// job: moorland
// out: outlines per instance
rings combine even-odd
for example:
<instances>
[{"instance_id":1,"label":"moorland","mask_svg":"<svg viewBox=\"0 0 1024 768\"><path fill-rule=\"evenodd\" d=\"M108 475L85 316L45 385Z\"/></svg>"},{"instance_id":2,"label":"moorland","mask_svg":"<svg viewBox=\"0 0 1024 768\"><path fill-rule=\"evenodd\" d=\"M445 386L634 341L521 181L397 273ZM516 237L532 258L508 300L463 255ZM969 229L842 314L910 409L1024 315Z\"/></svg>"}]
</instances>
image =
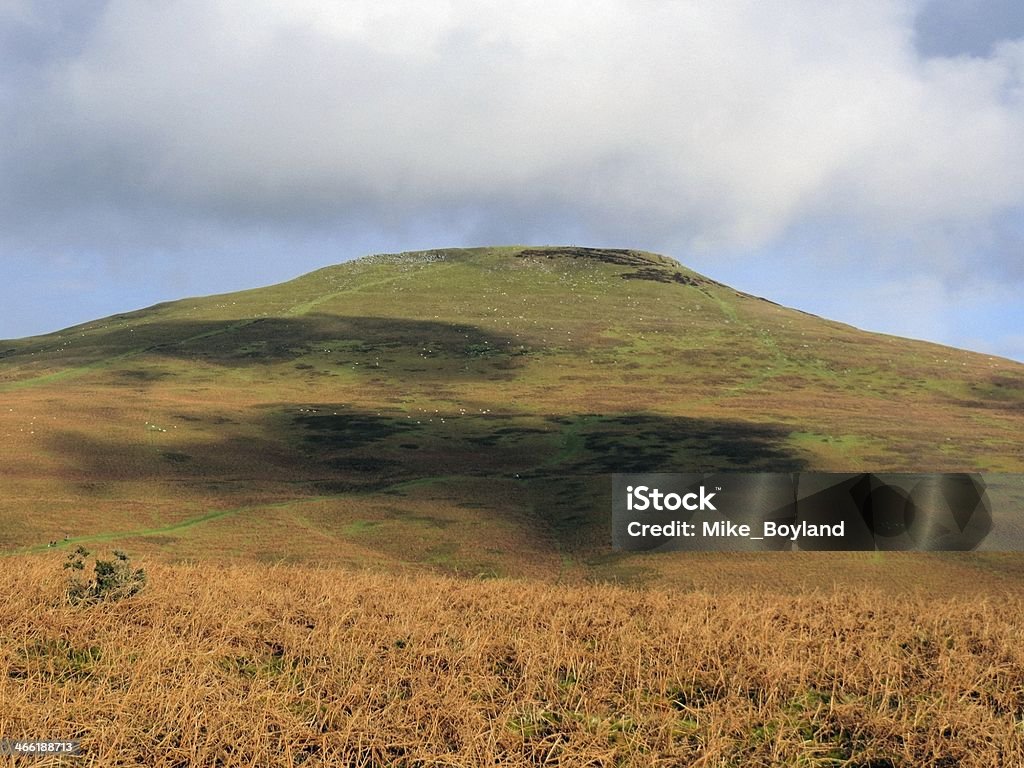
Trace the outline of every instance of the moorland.
<instances>
[{"instance_id":1,"label":"moorland","mask_svg":"<svg viewBox=\"0 0 1024 768\"><path fill-rule=\"evenodd\" d=\"M5 488L0 520L6 602L0 632L0 737L82 738L85 756L67 759L93 765L583 765L1010 765L1024 760L1024 659L1014 639L1021 632L1024 556L1001 553L818 553L625 555L610 550L610 473L618 471L1024 471L1024 366L1006 359L863 331L735 290L659 254L617 249L502 247L375 255L255 290L175 301L0 345L0 458ZM126 599L71 604L61 563L75 547L127 551L149 576L144 590Z\"/></svg>"}]
</instances>

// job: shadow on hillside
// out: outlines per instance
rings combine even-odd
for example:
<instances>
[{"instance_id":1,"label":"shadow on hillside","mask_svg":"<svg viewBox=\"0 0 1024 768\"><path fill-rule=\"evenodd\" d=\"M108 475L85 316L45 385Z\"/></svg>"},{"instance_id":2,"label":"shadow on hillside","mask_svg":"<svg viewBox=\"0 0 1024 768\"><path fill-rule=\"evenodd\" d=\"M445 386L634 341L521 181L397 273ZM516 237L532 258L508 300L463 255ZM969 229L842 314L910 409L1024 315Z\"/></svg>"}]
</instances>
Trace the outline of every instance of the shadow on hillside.
<instances>
[{"instance_id":1,"label":"shadow on hillside","mask_svg":"<svg viewBox=\"0 0 1024 768\"><path fill-rule=\"evenodd\" d=\"M444 502L507 514L511 504L518 515L541 522L564 546L601 546L610 532L610 475L615 472L669 472L730 470L799 471L806 463L783 444L789 430L779 426L647 414L570 416L491 414L419 417L397 412L377 414L337 404L323 403L254 411L253 418L236 424L213 414L183 414L165 424L140 426L138 441L120 442L65 432L52 436L47 447L64 460L64 479L72 490L88 488L90 493L112 493L119 482L153 482L153 495L241 493L247 496L308 496L383 493L399 502L409 491L408 481L439 481ZM219 440L190 442L180 438L198 427L203 434L220 433Z\"/></svg>"},{"instance_id":2,"label":"shadow on hillside","mask_svg":"<svg viewBox=\"0 0 1024 768\"><path fill-rule=\"evenodd\" d=\"M82 347L68 352L100 358L128 353L235 367L273 364L310 358L296 369L312 373L351 368L387 375L389 371L424 376L454 376L515 368L526 351L515 338L469 324L382 317L312 314L296 317L275 317L211 322L197 321L158 321L119 328L97 335L92 333ZM141 367L136 374L130 369L121 376L129 382L147 383L150 373Z\"/></svg>"}]
</instances>

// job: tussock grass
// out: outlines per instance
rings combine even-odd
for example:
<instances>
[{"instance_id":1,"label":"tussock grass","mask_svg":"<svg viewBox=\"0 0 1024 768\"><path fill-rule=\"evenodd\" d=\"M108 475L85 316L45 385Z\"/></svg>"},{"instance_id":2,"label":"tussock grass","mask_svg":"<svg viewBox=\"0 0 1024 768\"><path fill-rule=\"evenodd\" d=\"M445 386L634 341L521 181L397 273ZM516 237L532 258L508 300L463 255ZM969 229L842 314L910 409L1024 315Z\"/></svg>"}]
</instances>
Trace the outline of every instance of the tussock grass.
<instances>
[{"instance_id":1,"label":"tussock grass","mask_svg":"<svg viewBox=\"0 0 1024 768\"><path fill-rule=\"evenodd\" d=\"M7 559L0 587L0 738L81 738L85 756L66 759L75 765L226 766L728 765L885 766L992 766L1024 763L1024 652L1019 641L1024 605L1020 599L937 598L926 592L889 595L863 587L852 591L790 594L755 587L686 592L665 588L633 590L605 585L556 585L520 580L485 581L278 566L146 565L150 580L142 593L118 602L75 607L63 600L63 575L54 555Z\"/></svg>"}]
</instances>

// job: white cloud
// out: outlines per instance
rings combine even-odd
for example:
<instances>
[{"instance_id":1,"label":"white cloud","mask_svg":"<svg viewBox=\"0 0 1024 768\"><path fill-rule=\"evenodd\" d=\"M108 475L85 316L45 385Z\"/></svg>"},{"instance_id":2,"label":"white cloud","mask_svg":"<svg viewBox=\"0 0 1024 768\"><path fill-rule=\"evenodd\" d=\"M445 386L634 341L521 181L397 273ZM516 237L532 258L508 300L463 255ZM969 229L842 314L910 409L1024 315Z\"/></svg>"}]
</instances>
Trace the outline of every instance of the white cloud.
<instances>
[{"instance_id":1,"label":"white cloud","mask_svg":"<svg viewBox=\"0 0 1024 768\"><path fill-rule=\"evenodd\" d=\"M409 214L480 207L499 218L505 206L564 206L610 234L639 222L674 241L704 247L761 245L803 220L823 213L905 235L934 226L978 227L998 213L1024 204L1024 43L1004 43L992 58L919 59L912 44L913 6L882 0L854 3L665 2L661 0L378 2L196 0L156 3L113 0L76 55L48 61L43 87L24 94L21 112L8 111L1 128L12 140L6 162L37 207L140 206L201 217L330 218L357 206L372 218L376 209ZM72 176L87 197L61 193Z\"/></svg>"}]
</instances>

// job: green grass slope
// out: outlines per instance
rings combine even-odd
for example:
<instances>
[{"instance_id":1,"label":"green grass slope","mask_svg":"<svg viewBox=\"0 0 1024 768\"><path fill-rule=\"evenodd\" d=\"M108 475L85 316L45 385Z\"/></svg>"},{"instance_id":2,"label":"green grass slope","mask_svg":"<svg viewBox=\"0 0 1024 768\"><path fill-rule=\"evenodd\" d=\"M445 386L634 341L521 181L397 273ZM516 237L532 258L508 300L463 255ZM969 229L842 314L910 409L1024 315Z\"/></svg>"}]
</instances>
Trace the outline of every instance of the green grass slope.
<instances>
[{"instance_id":1,"label":"green grass slope","mask_svg":"<svg viewBox=\"0 0 1024 768\"><path fill-rule=\"evenodd\" d=\"M1024 471L1024 364L944 347L865 332L744 294L654 254L622 250L504 247L378 255L327 268L269 288L167 303L33 338L0 342L0 458L6 493L0 504L0 552L45 548L49 541L100 541L180 559L209 557L316 561L385 568L430 567L467 574L581 575L595 568L628 569L623 558L603 558L609 542L608 473L632 470L947 470Z\"/></svg>"}]
</instances>

